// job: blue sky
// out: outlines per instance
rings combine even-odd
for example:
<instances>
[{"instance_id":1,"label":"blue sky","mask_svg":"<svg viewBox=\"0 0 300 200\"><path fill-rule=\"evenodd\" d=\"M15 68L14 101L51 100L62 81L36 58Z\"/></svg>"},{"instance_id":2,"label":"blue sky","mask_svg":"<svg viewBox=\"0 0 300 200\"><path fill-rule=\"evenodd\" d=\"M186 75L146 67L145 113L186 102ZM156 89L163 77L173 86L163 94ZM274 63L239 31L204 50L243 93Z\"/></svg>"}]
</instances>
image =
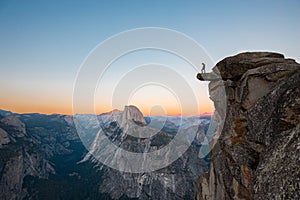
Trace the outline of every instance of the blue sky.
<instances>
[{"instance_id":1,"label":"blue sky","mask_svg":"<svg viewBox=\"0 0 300 200\"><path fill-rule=\"evenodd\" d=\"M300 41L299 35L300 29L300 1L295 0L249 1L239 1L235 0L221 1L139 1L134 0L124 1L2 1L0 3L0 72L0 108L23 112L54 112L69 113L72 102L73 84L80 65L92 49L98 44L113 35L129 29L145 27L160 27L172 29L179 31L191 37L204 47L215 63L227 56L243 51L265 50L280 52L299 61L300 57L299 51Z\"/></svg>"}]
</instances>

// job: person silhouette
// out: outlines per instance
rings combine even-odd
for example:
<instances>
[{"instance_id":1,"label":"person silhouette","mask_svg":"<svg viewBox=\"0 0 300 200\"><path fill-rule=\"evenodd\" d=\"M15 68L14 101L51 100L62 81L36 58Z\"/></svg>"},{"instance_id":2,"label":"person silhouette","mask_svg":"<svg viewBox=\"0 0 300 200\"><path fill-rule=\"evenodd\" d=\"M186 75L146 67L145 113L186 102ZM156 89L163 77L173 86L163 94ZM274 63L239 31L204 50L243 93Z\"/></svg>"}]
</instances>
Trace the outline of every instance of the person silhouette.
<instances>
[{"instance_id":1,"label":"person silhouette","mask_svg":"<svg viewBox=\"0 0 300 200\"><path fill-rule=\"evenodd\" d=\"M202 63L202 66L201 73L206 73L205 68L205 63Z\"/></svg>"}]
</instances>

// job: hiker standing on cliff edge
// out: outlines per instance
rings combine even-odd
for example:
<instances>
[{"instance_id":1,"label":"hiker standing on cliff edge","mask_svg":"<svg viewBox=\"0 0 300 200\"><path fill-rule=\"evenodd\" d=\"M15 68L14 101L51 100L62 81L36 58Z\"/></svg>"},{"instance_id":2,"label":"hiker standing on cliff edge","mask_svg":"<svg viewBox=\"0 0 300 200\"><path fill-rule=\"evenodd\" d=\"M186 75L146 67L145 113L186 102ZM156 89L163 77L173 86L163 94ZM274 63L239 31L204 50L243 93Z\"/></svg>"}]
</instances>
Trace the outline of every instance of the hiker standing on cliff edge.
<instances>
[{"instance_id":1,"label":"hiker standing on cliff edge","mask_svg":"<svg viewBox=\"0 0 300 200\"><path fill-rule=\"evenodd\" d=\"M202 65L201 73L206 73L205 68L205 64L203 62Z\"/></svg>"}]
</instances>

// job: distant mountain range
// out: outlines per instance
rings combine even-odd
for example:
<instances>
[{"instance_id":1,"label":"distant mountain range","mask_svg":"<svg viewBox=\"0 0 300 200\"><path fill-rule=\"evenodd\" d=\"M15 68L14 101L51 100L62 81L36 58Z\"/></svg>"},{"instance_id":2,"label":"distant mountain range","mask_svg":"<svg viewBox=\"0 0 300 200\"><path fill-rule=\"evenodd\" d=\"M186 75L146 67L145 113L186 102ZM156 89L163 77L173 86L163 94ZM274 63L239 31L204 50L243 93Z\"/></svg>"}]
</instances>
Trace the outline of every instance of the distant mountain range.
<instances>
[{"instance_id":1,"label":"distant mountain range","mask_svg":"<svg viewBox=\"0 0 300 200\"><path fill-rule=\"evenodd\" d=\"M15 113L8 111L4 110L0 110L0 115L5 116L7 116L15 114Z\"/></svg>"},{"instance_id":2,"label":"distant mountain range","mask_svg":"<svg viewBox=\"0 0 300 200\"><path fill-rule=\"evenodd\" d=\"M206 116L182 117L166 117L160 116L146 117L134 106L126 106L123 111L115 110L95 116L91 115L80 115L70 116L66 115L24 114L18 114L2 110L0 112L0 199L193 199L193 187L195 179L202 173L208 170L208 157L201 159L197 157L201 143L208 129L210 122L210 117ZM98 146L100 134L104 134L114 145L125 150L135 152L154 151L168 145L174 138L178 131L187 131L192 125L196 128L197 134L189 149L177 160L167 167L154 172L140 173L130 173L117 171L104 165L96 159L97 151L101 153L104 147ZM149 138L139 139L133 135L140 136L147 133L155 134Z\"/></svg>"}]
</instances>

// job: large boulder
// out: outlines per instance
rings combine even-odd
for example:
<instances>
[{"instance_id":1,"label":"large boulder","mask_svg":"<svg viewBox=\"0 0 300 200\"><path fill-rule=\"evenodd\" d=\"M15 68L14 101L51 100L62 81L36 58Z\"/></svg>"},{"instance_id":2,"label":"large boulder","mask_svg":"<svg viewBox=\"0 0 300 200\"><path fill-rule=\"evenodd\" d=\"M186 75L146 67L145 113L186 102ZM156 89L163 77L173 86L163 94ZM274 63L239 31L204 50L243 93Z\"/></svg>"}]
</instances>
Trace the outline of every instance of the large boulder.
<instances>
[{"instance_id":1,"label":"large boulder","mask_svg":"<svg viewBox=\"0 0 300 200\"><path fill-rule=\"evenodd\" d=\"M296 64L294 60L290 59L285 59L283 55L278 53L264 52L247 52L245 53L241 53L239 54L234 56L228 57L224 59L218 63L216 65L213 69L214 72L221 75L221 77L225 80L229 79L233 80L237 80L246 72L250 69L256 68L261 66L278 63L278 64L283 63L287 63Z\"/></svg>"}]
</instances>

